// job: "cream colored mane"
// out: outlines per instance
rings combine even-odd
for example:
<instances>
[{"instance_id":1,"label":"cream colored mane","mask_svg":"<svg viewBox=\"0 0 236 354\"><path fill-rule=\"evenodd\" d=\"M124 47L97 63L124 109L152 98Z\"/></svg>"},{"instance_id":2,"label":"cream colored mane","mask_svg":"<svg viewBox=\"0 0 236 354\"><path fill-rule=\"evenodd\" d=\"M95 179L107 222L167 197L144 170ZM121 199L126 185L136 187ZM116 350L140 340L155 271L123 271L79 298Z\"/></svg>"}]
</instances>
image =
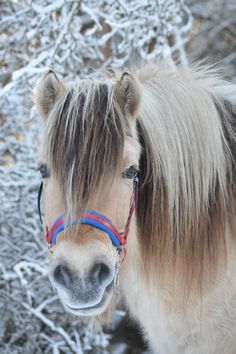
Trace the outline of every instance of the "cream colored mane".
<instances>
[{"instance_id":1,"label":"cream colored mane","mask_svg":"<svg viewBox=\"0 0 236 354\"><path fill-rule=\"evenodd\" d=\"M226 82L216 75L215 70L200 68L179 68L174 72L162 65L148 66L138 72L143 88L143 98L139 120L139 129L141 142L143 146L143 154L140 167L142 184L139 199L138 221L141 235L142 250L145 263L145 270L150 272L150 266L155 268L158 280L170 280L174 274L187 289L201 289L200 283L203 275L207 270L211 269L213 274L224 253L227 239L235 239L233 234L235 213L234 209L235 193L235 157L232 153L236 146L235 133L235 126L232 126L232 108L230 104L236 103L236 91L235 86Z\"/></svg>"}]
</instances>

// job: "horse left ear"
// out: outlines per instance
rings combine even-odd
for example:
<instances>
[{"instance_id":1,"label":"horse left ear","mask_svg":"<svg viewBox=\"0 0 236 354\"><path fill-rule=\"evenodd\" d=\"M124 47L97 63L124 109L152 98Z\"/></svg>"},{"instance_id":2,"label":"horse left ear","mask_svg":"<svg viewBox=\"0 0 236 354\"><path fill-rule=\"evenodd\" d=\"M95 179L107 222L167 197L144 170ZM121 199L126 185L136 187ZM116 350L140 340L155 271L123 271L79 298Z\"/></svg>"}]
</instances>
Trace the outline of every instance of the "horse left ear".
<instances>
[{"instance_id":1,"label":"horse left ear","mask_svg":"<svg viewBox=\"0 0 236 354\"><path fill-rule=\"evenodd\" d=\"M142 96L142 91L140 82L130 74L128 72L124 72L121 77L121 79L116 82L115 89L115 96L119 105L121 109L127 117L132 118L136 118L138 114Z\"/></svg>"},{"instance_id":2,"label":"horse left ear","mask_svg":"<svg viewBox=\"0 0 236 354\"><path fill-rule=\"evenodd\" d=\"M34 97L34 101L38 110L43 117L47 118L54 105L59 98L63 95L66 89L64 84L62 80L58 77L54 71L50 70L43 76L43 77L39 79L36 85Z\"/></svg>"}]
</instances>

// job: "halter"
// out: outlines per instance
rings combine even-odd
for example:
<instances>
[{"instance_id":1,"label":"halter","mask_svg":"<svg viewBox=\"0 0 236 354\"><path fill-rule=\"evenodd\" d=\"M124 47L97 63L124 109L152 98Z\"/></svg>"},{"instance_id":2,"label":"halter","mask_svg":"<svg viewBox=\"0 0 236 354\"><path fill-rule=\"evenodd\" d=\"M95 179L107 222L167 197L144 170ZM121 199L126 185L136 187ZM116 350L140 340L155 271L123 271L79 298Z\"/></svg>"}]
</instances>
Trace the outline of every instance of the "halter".
<instances>
[{"instance_id":1,"label":"halter","mask_svg":"<svg viewBox=\"0 0 236 354\"><path fill-rule=\"evenodd\" d=\"M92 210L85 210L80 219L69 220L65 220L65 214L60 215L54 222L50 230L46 225L46 239L50 249L56 243L58 234L65 229L74 225L81 224L86 224L96 228L106 233L109 237L114 246L116 247L119 254L121 254L124 250L124 256L126 253L126 245L130 227L132 216L137 206L138 190L138 183L139 181L137 175L133 179L133 192L131 197L129 213L124 231L120 232L109 219L100 213L96 211ZM43 188L43 182L41 183L38 194L38 211L41 224L43 224L41 210L40 202Z\"/></svg>"}]
</instances>

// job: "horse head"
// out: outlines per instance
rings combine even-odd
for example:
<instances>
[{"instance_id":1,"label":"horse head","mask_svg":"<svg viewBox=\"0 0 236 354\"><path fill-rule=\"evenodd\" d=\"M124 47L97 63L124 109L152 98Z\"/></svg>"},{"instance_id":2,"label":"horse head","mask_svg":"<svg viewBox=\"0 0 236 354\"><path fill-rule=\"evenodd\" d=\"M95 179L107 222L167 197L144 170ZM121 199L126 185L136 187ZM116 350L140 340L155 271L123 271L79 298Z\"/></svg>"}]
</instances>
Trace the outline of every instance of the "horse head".
<instances>
[{"instance_id":1,"label":"horse head","mask_svg":"<svg viewBox=\"0 0 236 354\"><path fill-rule=\"evenodd\" d=\"M39 164L42 180L43 193L45 217L46 235L50 250L50 260L49 277L67 311L80 316L95 316L104 313L113 302L114 287L116 291L119 267L126 254L126 249L132 242L132 233L136 233L135 210L137 200L139 160L141 150L136 129L136 119L138 115L141 98L140 82L125 71L119 78L110 78L105 81L82 81L68 88L51 69L37 83L35 93L36 106L44 119L44 129Z\"/></svg>"}]
</instances>

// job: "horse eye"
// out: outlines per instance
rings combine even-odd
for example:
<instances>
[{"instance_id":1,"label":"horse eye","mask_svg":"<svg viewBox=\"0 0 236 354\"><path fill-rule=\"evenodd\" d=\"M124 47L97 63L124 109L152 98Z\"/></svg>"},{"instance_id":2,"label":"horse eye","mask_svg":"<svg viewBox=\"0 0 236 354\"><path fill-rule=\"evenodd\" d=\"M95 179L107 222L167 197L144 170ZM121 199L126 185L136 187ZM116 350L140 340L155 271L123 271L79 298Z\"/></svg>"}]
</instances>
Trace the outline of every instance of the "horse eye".
<instances>
[{"instance_id":1,"label":"horse eye","mask_svg":"<svg viewBox=\"0 0 236 354\"><path fill-rule=\"evenodd\" d=\"M43 164L39 166L38 170L41 174L42 179L44 179L50 177L50 174L46 164Z\"/></svg>"},{"instance_id":2,"label":"horse eye","mask_svg":"<svg viewBox=\"0 0 236 354\"><path fill-rule=\"evenodd\" d=\"M122 177L125 178L132 179L136 176L138 172L138 168L136 166L132 165L130 167L125 170L122 174Z\"/></svg>"}]
</instances>

